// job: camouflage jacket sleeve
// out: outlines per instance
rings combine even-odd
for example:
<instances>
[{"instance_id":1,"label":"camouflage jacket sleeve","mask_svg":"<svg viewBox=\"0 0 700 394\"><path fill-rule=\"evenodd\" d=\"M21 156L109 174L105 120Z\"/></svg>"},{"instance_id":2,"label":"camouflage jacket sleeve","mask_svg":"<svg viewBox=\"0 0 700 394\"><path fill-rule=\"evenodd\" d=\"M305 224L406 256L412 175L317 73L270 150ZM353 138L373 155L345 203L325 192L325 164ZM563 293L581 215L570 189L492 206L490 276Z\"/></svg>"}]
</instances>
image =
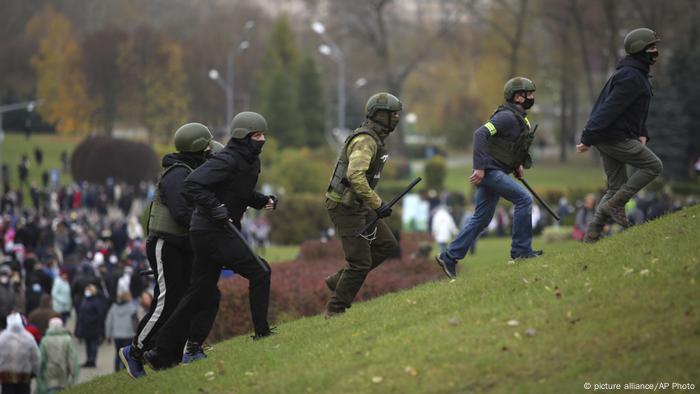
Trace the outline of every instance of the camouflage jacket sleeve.
<instances>
[{"instance_id":1,"label":"camouflage jacket sleeve","mask_svg":"<svg viewBox=\"0 0 700 394\"><path fill-rule=\"evenodd\" d=\"M372 209L376 209L380 207L381 203L381 199L377 193L371 188L367 180L366 175L372 159L376 154L378 147L374 139L368 135L359 135L352 140L347 149L349 162L346 176L350 183L352 190L359 200L364 202Z\"/></svg>"}]
</instances>

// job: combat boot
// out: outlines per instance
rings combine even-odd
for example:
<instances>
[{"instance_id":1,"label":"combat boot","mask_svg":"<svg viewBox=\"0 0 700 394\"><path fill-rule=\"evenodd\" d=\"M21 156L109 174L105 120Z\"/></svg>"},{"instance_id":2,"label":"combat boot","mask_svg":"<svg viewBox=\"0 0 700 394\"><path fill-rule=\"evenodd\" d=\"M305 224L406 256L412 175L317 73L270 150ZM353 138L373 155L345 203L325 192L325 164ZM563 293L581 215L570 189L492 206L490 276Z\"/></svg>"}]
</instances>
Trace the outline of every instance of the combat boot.
<instances>
[{"instance_id":1,"label":"combat boot","mask_svg":"<svg viewBox=\"0 0 700 394\"><path fill-rule=\"evenodd\" d=\"M335 274L326 277L324 280L327 287L331 292L335 292L335 291L339 277Z\"/></svg>"},{"instance_id":2,"label":"combat boot","mask_svg":"<svg viewBox=\"0 0 700 394\"><path fill-rule=\"evenodd\" d=\"M628 199L627 197L619 192L617 192L614 196L604 203L599 208L601 212L607 215L616 223L620 225L624 228L632 227L632 223L627 219L625 212L625 205Z\"/></svg>"}]
</instances>

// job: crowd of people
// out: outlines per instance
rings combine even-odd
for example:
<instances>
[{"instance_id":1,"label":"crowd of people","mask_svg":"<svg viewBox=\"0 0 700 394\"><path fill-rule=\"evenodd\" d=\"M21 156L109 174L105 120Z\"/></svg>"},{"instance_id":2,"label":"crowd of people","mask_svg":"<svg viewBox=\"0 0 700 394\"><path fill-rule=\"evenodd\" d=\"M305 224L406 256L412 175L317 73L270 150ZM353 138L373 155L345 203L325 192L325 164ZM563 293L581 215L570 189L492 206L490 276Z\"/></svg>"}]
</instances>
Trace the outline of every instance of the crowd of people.
<instances>
[{"instance_id":1,"label":"crowd of people","mask_svg":"<svg viewBox=\"0 0 700 394\"><path fill-rule=\"evenodd\" d=\"M37 390L46 392L62 388L76 382L80 367L87 368L96 367L98 345L103 341L113 341L117 350L130 340L135 332L135 325L149 307L153 290L153 279L139 274L147 267L144 230L135 214L153 194L153 185L145 183L137 187L109 180L101 185L84 183L59 186L50 183L33 197L31 206L25 206L23 192L35 187L25 184L14 190L6 188L0 204L0 316L0 375L4 393L25 392L33 376L37 378ZM75 345L76 339L85 342L86 352L83 363L79 365ZM115 369L122 367L115 355ZM68 326L71 316L76 317L71 321L72 331Z\"/></svg>"}]
</instances>

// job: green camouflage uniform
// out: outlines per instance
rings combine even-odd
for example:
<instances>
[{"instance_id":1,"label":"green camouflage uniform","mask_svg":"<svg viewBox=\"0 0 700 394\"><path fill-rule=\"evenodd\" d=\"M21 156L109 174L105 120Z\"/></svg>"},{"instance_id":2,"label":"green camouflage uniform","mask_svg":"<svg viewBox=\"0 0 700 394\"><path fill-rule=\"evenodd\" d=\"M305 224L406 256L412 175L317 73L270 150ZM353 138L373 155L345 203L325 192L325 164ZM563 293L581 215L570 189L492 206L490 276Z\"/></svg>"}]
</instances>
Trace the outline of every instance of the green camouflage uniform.
<instances>
[{"instance_id":1,"label":"green camouflage uniform","mask_svg":"<svg viewBox=\"0 0 700 394\"><path fill-rule=\"evenodd\" d=\"M371 242L356 235L367 223L376 217L375 211L382 204L382 200L374 190L384 163L388 157L383 141L390 131L368 119L346 141L335 168L326 196L326 208L341 240L347 264L335 274L327 278L326 282L330 288L335 290L327 306L327 311L339 313L350 307L354 298L361 287L368 273L384 261L386 257L396 250L398 243L388 226L381 219L377 221L376 238ZM346 163L348 171L343 171Z\"/></svg>"}]
</instances>

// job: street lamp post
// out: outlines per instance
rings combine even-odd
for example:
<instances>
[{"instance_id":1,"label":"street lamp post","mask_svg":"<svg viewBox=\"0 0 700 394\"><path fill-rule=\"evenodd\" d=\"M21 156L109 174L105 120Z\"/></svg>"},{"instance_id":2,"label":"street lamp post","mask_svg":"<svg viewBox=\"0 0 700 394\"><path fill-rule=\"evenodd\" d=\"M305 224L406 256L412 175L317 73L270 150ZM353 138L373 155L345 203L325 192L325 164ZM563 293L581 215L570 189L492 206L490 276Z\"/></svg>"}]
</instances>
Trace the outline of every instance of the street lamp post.
<instances>
[{"instance_id":1,"label":"street lamp post","mask_svg":"<svg viewBox=\"0 0 700 394\"><path fill-rule=\"evenodd\" d=\"M234 101L234 62L236 53L241 53L245 51L250 47L250 43L247 38L248 34L255 27L255 22L249 19L244 25L243 33L241 42L237 45L232 47L229 51L227 58L227 81L231 88L230 102L227 101L227 114L228 122L230 122L233 116L235 104Z\"/></svg>"},{"instance_id":2,"label":"street lamp post","mask_svg":"<svg viewBox=\"0 0 700 394\"><path fill-rule=\"evenodd\" d=\"M3 113L18 110L24 109L31 112L37 107L35 106L41 105L41 99L38 104L36 101L29 101L16 103L5 105L0 106L0 166L2 163L2 146L5 138L3 126ZM4 186L4 181L2 172L0 170L0 187Z\"/></svg>"},{"instance_id":3,"label":"street lamp post","mask_svg":"<svg viewBox=\"0 0 700 394\"><path fill-rule=\"evenodd\" d=\"M338 67L337 78L337 98L338 104L337 117L337 126L340 131L345 130L346 84L346 67L343 53L340 49L325 33L325 26L320 22L316 21L311 24L312 30L322 38L326 44L319 46L320 53L330 57L336 62Z\"/></svg>"},{"instance_id":4,"label":"street lamp post","mask_svg":"<svg viewBox=\"0 0 700 394\"><path fill-rule=\"evenodd\" d=\"M228 127L229 123L232 118L232 112L233 90L230 84L221 77L217 69L210 69L208 74L209 78L217 83L221 87L225 94L226 102L226 116L224 124Z\"/></svg>"},{"instance_id":5,"label":"street lamp post","mask_svg":"<svg viewBox=\"0 0 700 394\"><path fill-rule=\"evenodd\" d=\"M242 53L250 47L250 43L247 38L248 34L255 27L255 21L249 20L244 25L244 27L241 41L230 49L227 56L226 79L224 79L216 69L210 69L209 74L209 78L216 82L224 91L226 100L226 118L224 123L227 130L230 129L230 123L233 117L235 108L234 101L234 77L235 55L238 53Z\"/></svg>"}]
</instances>

